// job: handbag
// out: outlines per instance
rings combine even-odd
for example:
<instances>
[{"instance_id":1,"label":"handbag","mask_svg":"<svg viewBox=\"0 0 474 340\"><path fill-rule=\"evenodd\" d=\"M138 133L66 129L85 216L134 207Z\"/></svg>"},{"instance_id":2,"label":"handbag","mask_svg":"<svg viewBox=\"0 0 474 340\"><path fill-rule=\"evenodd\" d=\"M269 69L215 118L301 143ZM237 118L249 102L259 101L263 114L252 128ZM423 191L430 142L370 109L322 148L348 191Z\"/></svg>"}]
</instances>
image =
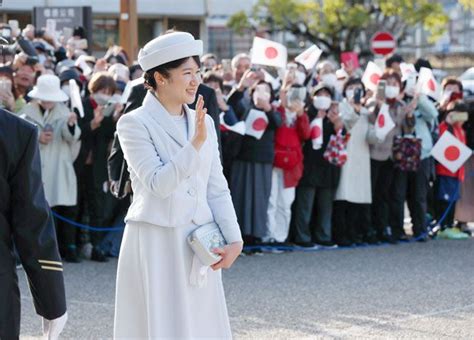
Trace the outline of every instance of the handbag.
<instances>
[{"instance_id":1,"label":"handbag","mask_svg":"<svg viewBox=\"0 0 474 340\"><path fill-rule=\"evenodd\" d=\"M285 170L290 170L295 167L298 163L299 160L298 157L297 151L290 147L282 147L278 146L275 150L274 165L276 167Z\"/></svg>"},{"instance_id":2,"label":"handbag","mask_svg":"<svg viewBox=\"0 0 474 340\"><path fill-rule=\"evenodd\" d=\"M395 168L396 168L402 171L417 171L420 165L422 141L414 135L410 136L400 135L394 138L392 150L392 159L393 159Z\"/></svg>"},{"instance_id":3,"label":"handbag","mask_svg":"<svg viewBox=\"0 0 474 340\"><path fill-rule=\"evenodd\" d=\"M191 247L196 256L197 256L203 265L210 266L220 261L222 257L212 252L212 250L217 248L221 248L227 244L227 243L219 227L215 222L212 222L207 224L200 226L189 234L187 238L188 243Z\"/></svg>"},{"instance_id":4,"label":"handbag","mask_svg":"<svg viewBox=\"0 0 474 340\"><path fill-rule=\"evenodd\" d=\"M339 167L343 166L347 160L347 144L350 138L350 133L343 134L342 129L335 134L331 135L330 139L326 147L326 149L323 155L324 159L328 161L329 163Z\"/></svg>"}]
</instances>

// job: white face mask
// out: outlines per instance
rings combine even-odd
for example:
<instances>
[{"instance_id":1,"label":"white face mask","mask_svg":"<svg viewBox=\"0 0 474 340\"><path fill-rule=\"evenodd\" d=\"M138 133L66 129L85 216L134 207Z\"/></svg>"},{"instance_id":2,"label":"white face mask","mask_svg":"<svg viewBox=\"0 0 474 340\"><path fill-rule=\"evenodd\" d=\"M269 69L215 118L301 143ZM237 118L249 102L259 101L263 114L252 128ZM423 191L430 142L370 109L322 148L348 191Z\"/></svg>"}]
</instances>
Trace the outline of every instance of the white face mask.
<instances>
[{"instance_id":1,"label":"white face mask","mask_svg":"<svg viewBox=\"0 0 474 340\"><path fill-rule=\"evenodd\" d=\"M295 73L295 82L300 85L303 85L306 78L306 74L303 72L297 70Z\"/></svg>"},{"instance_id":2,"label":"white face mask","mask_svg":"<svg viewBox=\"0 0 474 340\"><path fill-rule=\"evenodd\" d=\"M107 104L111 98L111 96L110 95L106 95L101 93L95 93L97 94L93 94L93 98L96 102L97 104L102 106Z\"/></svg>"},{"instance_id":3,"label":"white face mask","mask_svg":"<svg viewBox=\"0 0 474 340\"><path fill-rule=\"evenodd\" d=\"M313 99L313 105L316 109L321 110L327 110L330 108L331 102L331 98L326 96L315 96Z\"/></svg>"},{"instance_id":4,"label":"white face mask","mask_svg":"<svg viewBox=\"0 0 474 340\"><path fill-rule=\"evenodd\" d=\"M337 76L333 73L328 73L330 74L325 74L322 76L321 77L322 82L323 82L326 84L336 88L338 83L338 81Z\"/></svg>"},{"instance_id":5,"label":"white face mask","mask_svg":"<svg viewBox=\"0 0 474 340\"><path fill-rule=\"evenodd\" d=\"M390 99L394 99L395 98L399 95L400 91L399 87L397 86L391 86L387 85L385 89L385 94L386 98Z\"/></svg>"},{"instance_id":6,"label":"white face mask","mask_svg":"<svg viewBox=\"0 0 474 340\"><path fill-rule=\"evenodd\" d=\"M266 87L264 84L262 88L260 85L257 85L257 86L254 91L253 94L252 98L255 105L257 105L258 99L261 99L265 101L269 101L271 96L270 97L270 93L267 92Z\"/></svg>"},{"instance_id":7,"label":"white face mask","mask_svg":"<svg viewBox=\"0 0 474 340\"><path fill-rule=\"evenodd\" d=\"M353 98L354 96L354 89L348 89L347 91L346 89L345 95L348 100Z\"/></svg>"},{"instance_id":8,"label":"white face mask","mask_svg":"<svg viewBox=\"0 0 474 340\"><path fill-rule=\"evenodd\" d=\"M113 94L115 95L111 96L110 101L114 103L119 103L121 99L121 95L119 94Z\"/></svg>"},{"instance_id":9,"label":"white face mask","mask_svg":"<svg viewBox=\"0 0 474 340\"><path fill-rule=\"evenodd\" d=\"M67 94L69 98L70 96L70 89L69 85L63 85L61 88L61 90Z\"/></svg>"}]
</instances>

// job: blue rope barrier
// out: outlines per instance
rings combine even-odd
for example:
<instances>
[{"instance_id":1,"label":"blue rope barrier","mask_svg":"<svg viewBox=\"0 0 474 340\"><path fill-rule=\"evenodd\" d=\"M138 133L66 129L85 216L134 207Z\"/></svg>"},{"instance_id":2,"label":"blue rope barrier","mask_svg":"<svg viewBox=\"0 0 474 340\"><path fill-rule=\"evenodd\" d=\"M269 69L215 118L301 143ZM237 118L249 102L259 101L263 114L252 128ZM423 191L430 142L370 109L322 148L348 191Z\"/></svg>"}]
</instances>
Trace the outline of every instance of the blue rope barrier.
<instances>
[{"instance_id":1,"label":"blue rope barrier","mask_svg":"<svg viewBox=\"0 0 474 340\"><path fill-rule=\"evenodd\" d=\"M118 226L114 227L95 227L82 224L66 218L52 211L53 216L75 227L86 230L100 232L122 231L123 231L125 227Z\"/></svg>"}]
</instances>

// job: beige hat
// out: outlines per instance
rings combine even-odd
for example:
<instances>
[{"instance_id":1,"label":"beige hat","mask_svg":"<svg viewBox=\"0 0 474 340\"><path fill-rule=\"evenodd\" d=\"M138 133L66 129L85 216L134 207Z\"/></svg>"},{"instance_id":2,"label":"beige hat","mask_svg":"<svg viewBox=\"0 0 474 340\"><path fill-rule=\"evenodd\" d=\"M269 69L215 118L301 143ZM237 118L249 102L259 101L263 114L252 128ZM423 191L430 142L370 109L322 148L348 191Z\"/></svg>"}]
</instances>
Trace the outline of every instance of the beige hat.
<instances>
[{"instance_id":1,"label":"beige hat","mask_svg":"<svg viewBox=\"0 0 474 340\"><path fill-rule=\"evenodd\" d=\"M56 102L63 102L68 100L69 98L67 94L61 90L60 85L60 79L56 75L46 74L38 77L37 82L33 89L28 94L29 97L45 101Z\"/></svg>"},{"instance_id":2,"label":"beige hat","mask_svg":"<svg viewBox=\"0 0 474 340\"><path fill-rule=\"evenodd\" d=\"M174 32L162 35L150 41L139 51L138 58L138 62L143 70L146 71L163 64L180 59L193 56L201 56L203 52L203 42L200 40L195 40L191 34L186 32Z\"/></svg>"}]
</instances>

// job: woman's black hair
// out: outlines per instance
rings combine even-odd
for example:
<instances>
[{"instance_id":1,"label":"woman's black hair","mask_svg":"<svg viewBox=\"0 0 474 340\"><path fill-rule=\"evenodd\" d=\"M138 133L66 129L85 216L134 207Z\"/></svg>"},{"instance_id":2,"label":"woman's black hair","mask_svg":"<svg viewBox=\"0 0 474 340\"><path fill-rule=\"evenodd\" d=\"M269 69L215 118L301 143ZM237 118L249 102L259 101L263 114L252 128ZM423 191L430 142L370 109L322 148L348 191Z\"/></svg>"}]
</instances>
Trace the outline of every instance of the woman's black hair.
<instances>
[{"instance_id":1,"label":"woman's black hair","mask_svg":"<svg viewBox=\"0 0 474 340\"><path fill-rule=\"evenodd\" d=\"M342 93L345 98L345 93L347 88L352 85L361 85L362 87L362 97L365 97L366 93L366 89L365 86L362 81L361 78L356 78L352 77L348 79L344 85Z\"/></svg>"},{"instance_id":2,"label":"woman's black hair","mask_svg":"<svg viewBox=\"0 0 474 340\"><path fill-rule=\"evenodd\" d=\"M144 81L145 87L151 90L156 90L157 85L154 76L155 72L159 72L163 77L168 78L170 75L169 70L175 69L179 67L186 62L189 58L193 58L197 64L200 69L201 65L199 56L193 56L191 57L187 57L169 62L158 66L153 68L149 70L144 73Z\"/></svg>"}]
</instances>

